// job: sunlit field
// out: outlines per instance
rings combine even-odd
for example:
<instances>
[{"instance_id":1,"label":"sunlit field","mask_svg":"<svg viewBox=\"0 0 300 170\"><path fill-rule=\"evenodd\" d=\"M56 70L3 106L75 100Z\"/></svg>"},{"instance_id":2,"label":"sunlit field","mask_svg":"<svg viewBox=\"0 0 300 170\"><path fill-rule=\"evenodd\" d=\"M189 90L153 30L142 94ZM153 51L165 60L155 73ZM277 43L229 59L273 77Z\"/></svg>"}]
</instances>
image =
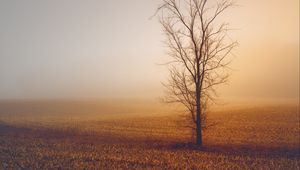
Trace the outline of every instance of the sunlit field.
<instances>
[{"instance_id":1,"label":"sunlit field","mask_svg":"<svg viewBox=\"0 0 300 170\"><path fill-rule=\"evenodd\" d=\"M109 102L20 102L0 102L0 155L1 169L130 169L296 169L300 169L299 139L299 104L281 104L228 106L211 109L209 120L215 122L214 126L204 132L204 147L198 148L192 142L191 130L182 127L181 111L177 108L158 108L157 104L143 101Z\"/></svg>"}]
</instances>

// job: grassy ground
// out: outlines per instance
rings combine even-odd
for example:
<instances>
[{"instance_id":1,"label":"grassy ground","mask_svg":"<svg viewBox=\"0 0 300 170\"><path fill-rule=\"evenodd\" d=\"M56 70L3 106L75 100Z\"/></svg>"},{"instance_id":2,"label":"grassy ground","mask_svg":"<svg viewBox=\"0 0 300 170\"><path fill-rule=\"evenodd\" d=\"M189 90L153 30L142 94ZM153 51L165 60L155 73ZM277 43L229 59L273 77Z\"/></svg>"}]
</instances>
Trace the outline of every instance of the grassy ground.
<instances>
[{"instance_id":1,"label":"grassy ground","mask_svg":"<svg viewBox=\"0 0 300 170\"><path fill-rule=\"evenodd\" d=\"M182 128L179 124L180 119L177 115L167 114L107 114L95 115L91 114L71 116L61 115L32 115L24 117L24 113L14 116L7 114L1 114L0 131L0 160L2 169L124 169L296 169L300 169L299 136L299 107L295 105L271 105L262 107L238 107L214 110L208 118L218 124L204 133L204 148L198 148L192 144L190 130Z\"/></svg>"}]
</instances>

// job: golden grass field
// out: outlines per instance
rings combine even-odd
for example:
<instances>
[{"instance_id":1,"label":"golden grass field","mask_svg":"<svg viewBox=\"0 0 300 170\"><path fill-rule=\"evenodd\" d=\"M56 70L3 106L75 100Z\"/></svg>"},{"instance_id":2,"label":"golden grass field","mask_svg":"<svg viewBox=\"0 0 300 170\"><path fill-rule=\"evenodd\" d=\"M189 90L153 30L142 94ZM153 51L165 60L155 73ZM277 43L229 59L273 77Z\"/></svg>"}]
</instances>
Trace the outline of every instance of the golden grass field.
<instances>
[{"instance_id":1,"label":"golden grass field","mask_svg":"<svg viewBox=\"0 0 300 170\"><path fill-rule=\"evenodd\" d=\"M136 102L131 101L117 106L112 103L104 103L100 104L94 103L55 103L50 104L46 102L37 103L31 102L1 102L0 107L0 155L1 169L125 169L285 169L300 169L299 136L299 104L288 104L248 105L216 108L211 110L209 120L217 122L215 126L204 132L204 148L197 148L192 142L190 130L181 127L179 112L174 109L159 109L150 103Z\"/></svg>"}]
</instances>

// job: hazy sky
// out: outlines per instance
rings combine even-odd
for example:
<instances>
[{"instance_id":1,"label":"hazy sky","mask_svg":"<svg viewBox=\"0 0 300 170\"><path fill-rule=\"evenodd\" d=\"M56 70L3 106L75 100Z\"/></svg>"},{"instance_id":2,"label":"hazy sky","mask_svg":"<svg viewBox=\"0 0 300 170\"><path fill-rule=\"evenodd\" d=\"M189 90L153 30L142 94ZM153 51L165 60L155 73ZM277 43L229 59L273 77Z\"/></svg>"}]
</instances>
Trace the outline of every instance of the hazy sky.
<instances>
[{"instance_id":1,"label":"hazy sky","mask_svg":"<svg viewBox=\"0 0 300 170\"><path fill-rule=\"evenodd\" d=\"M166 69L158 64L165 58L164 37L156 17L150 20L160 2L159 0L46 0L0 0L0 98L54 98L125 97L158 97L163 96L161 82L166 79ZM235 50L236 57L232 65L233 70L230 84L220 88L220 95L228 97L250 97L287 98L299 96L299 0L239 0L240 7L234 9L223 18L231 23L231 27L239 29L232 33L232 38L237 40L240 44L239 48Z\"/></svg>"}]
</instances>

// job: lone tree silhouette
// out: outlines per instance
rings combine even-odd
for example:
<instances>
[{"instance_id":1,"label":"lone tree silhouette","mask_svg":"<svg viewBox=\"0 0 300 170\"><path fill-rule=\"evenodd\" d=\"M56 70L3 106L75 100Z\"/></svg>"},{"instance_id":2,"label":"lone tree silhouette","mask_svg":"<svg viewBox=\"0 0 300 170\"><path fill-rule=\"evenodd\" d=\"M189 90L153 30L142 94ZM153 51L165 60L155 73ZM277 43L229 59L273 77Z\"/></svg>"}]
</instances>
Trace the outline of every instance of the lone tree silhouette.
<instances>
[{"instance_id":1,"label":"lone tree silhouette","mask_svg":"<svg viewBox=\"0 0 300 170\"><path fill-rule=\"evenodd\" d=\"M228 79L228 65L231 61L228 57L231 53L232 49L237 46L237 42L231 40L228 36L228 23L220 21L220 17L226 10L234 5L234 1L218 0L211 1L205 0L164 0L157 10L163 30L166 36L166 42L170 59L167 63L170 76L168 82L165 84L167 95L164 102L173 103L181 103L188 111L189 127L193 128L196 135L196 144L202 147L202 132L208 125L206 117L208 105L213 103L217 96L216 91L216 86L226 82Z\"/></svg>"}]
</instances>

